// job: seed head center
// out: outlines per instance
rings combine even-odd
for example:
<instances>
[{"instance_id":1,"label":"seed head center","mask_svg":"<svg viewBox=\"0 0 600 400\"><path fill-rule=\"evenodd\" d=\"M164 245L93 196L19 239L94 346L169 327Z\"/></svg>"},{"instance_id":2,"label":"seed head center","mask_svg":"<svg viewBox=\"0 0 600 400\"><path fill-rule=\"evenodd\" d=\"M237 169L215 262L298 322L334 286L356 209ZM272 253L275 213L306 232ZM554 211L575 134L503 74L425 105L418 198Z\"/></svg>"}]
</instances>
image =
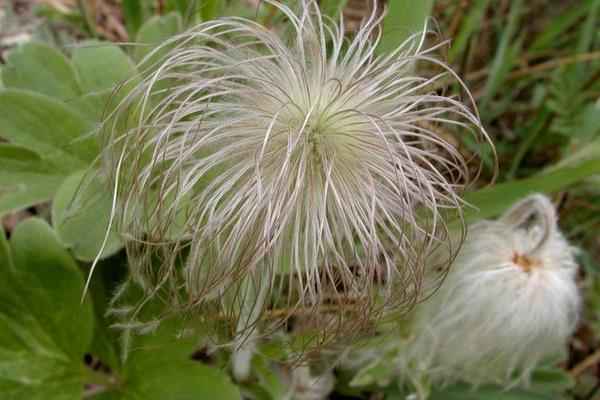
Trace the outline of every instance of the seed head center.
<instances>
[{"instance_id":1,"label":"seed head center","mask_svg":"<svg viewBox=\"0 0 600 400\"><path fill-rule=\"evenodd\" d=\"M527 256L522 254L516 253L515 253L513 257L513 262L518 266L525 272L527 273L531 273L531 271L539 266L539 262L538 261Z\"/></svg>"}]
</instances>

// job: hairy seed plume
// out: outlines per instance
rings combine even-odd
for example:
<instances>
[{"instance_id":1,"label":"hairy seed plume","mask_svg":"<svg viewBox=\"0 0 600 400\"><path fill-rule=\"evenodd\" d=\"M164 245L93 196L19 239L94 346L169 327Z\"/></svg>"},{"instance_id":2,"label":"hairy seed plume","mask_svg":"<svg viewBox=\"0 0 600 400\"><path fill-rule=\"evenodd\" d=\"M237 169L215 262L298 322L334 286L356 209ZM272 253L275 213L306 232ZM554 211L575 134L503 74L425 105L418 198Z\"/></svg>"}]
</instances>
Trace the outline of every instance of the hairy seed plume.
<instances>
[{"instance_id":1,"label":"hairy seed plume","mask_svg":"<svg viewBox=\"0 0 600 400\"><path fill-rule=\"evenodd\" d=\"M277 0L263 1L278 11L287 30L268 29L253 21L237 17L205 22L164 42L141 62L142 79L109 117L105 127L103 165L115 194L112 226L126 238L132 283L144 293L140 302L125 311L135 320L149 299L161 298L174 310L190 312L207 326L220 326L226 338L247 338L257 327L262 334L291 321L290 329L310 332L318 344L328 343L339 335L361 332L385 310L406 310L418 299L424 262L431 253L444 248L450 261L457 250L448 239L448 221L462 221L462 192L471 184L472 159L466 159L452 143L449 131L470 136L472 144L488 142L469 95L458 77L436 56L442 44L428 46L430 32L416 33L389 54L376 55L382 17L376 7L351 39L346 38L343 20L337 25L321 14L316 1L302 0L295 11ZM458 87L470 105L464 105L458 95L447 95L443 86L448 82Z\"/></svg>"},{"instance_id":2,"label":"hairy seed plume","mask_svg":"<svg viewBox=\"0 0 600 400\"><path fill-rule=\"evenodd\" d=\"M576 281L577 268L576 251L558 229L556 209L547 197L537 194L528 197L517 203L496 221L482 221L472 228L444 283L431 299L416 308L413 318L416 331L424 333L417 336L398 365L399 369L411 373L425 372L435 384L447 384L463 381L475 386L486 384L514 385L528 383L535 368L543 362L553 358L555 352L564 345L576 326L581 306L581 300ZM422 356L425 351L428 355L427 360Z\"/></svg>"}]
</instances>

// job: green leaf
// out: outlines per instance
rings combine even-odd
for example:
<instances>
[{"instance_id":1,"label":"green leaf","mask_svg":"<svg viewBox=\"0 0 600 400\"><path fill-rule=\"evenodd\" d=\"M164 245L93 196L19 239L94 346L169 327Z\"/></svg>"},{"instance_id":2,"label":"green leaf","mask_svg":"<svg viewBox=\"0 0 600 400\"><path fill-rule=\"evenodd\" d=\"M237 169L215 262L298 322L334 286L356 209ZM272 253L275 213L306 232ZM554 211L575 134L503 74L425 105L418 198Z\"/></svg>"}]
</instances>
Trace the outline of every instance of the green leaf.
<instances>
[{"instance_id":1,"label":"green leaf","mask_svg":"<svg viewBox=\"0 0 600 400\"><path fill-rule=\"evenodd\" d=\"M55 193L57 185L56 182L47 182L29 186L24 184L20 186L7 189L0 196L0 216L2 216L51 200L51 199Z\"/></svg>"},{"instance_id":2,"label":"green leaf","mask_svg":"<svg viewBox=\"0 0 600 400\"><path fill-rule=\"evenodd\" d=\"M482 109L486 109L489 105L493 97L504 82L511 68L521 49L524 36L522 35L515 41L513 37L517 30L519 21L523 10L523 0L515 0L511 6L507 22L501 34L500 41L490 68L491 70L483 90L480 103Z\"/></svg>"},{"instance_id":3,"label":"green leaf","mask_svg":"<svg viewBox=\"0 0 600 400\"><path fill-rule=\"evenodd\" d=\"M179 13L183 18L184 26L196 23L200 21L202 17L201 12L203 6L204 0L166 0L164 4L164 9L166 13L174 11Z\"/></svg>"},{"instance_id":4,"label":"green leaf","mask_svg":"<svg viewBox=\"0 0 600 400\"><path fill-rule=\"evenodd\" d=\"M574 381L568 373L562 370L556 368L554 369L539 369L534 372L531 379L531 387L537 391L547 393L554 392L556 393L563 392L572 388L574 384Z\"/></svg>"},{"instance_id":5,"label":"green leaf","mask_svg":"<svg viewBox=\"0 0 600 400\"><path fill-rule=\"evenodd\" d=\"M216 368L210 367L199 362L191 360L191 355L194 351L196 342L188 338L176 338L177 334L182 331L172 329L172 325L168 327L164 325L153 335L145 338L141 345L137 346L123 367L120 389L116 389L112 398L127 400L196 400L200 399L223 400L241 400L241 396L237 388L225 373Z\"/></svg>"},{"instance_id":6,"label":"green leaf","mask_svg":"<svg viewBox=\"0 0 600 400\"><path fill-rule=\"evenodd\" d=\"M357 372L352 379L349 384L352 387L359 387L373 385L380 381L389 379L392 363L384 359L379 358L366 365Z\"/></svg>"},{"instance_id":7,"label":"green leaf","mask_svg":"<svg viewBox=\"0 0 600 400\"><path fill-rule=\"evenodd\" d=\"M50 200L54 195L64 176L55 166L43 160L35 153L23 148L6 144L0 144L0 216Z\"/></svg>"},{"instance_id":8,"label":"green leaf","mask_svg":"<svg viewBox=\"0 0 600 400\"><path fill-rule=\"evenodd\" d=\"M426 20L431 13L433 5L433 0L422 0L418 1L410 0L395 0L388 3L388 13L383 22L383 36L378 48L379 53L384 53L392 51L407 39L413 33L422 31L424 29Z\"/></svg>"},{"instance_id":9,"label":"green leaf","mask_svg":"<svg viewBox=\"0 0 600 400\"><path fill-rule=\"evenodd\" d=\"M589 51L593 43L598 31L597 28L598 12L600 9L600 0L591 0L587 8L587 17L585 21L581 26L578 36L577 45L575 50L576 54L582 54ZM582 66L575 64L574 68L579 68Z\"/></svg>"},{"instance_id":10,"label":"green leaf","mask_svg":"<svg viewBox=\"0 0 600 400\"><path fill-rule=\"evenodd\" d=\"M3 226L0 223L0 275L6 274L13 270L14 268L12 261L12 255L11 257L9 246Z\"/></svg>"},{"instance_id":11,"label":"green leaf","mask_svg":"<svg viewBox=\"0 0 600 400\"><path fill-rule=\"evenodd\" d=\"M251 380L249 390L254 392L255 397L260 397L264 399L276 400L285 398L288 393L288 389L281 378L275 371L270 368L268 359L259 355L255 355L252 359L252 372L258 378L255 380Z\"/></svg>"},{"instance_id":12,"label":"green leaf","mask_svg":"<svg viewBox=\"0 0 600 400\"><path fill-rule=\"evenodd\" d=\"M75 110L63 103L46 96L27 91L12 89L0 90L0 136L16 145L21 146L36 153L42 158L56 166L60 171L69 172L85 167L94 160L98 153L98 145L95 138L83 136L91 130L87 121Z\"/></svg>"},{"instance_id":13,"label":"green leaf","mask_svg":"<svg viewBox=\"0 0 600 400\"><path fill-rule=\"evenodd\" d=\"M93 324L90 302L79 303L83 287L83 278L76 264L66 251L59 245L50 228L43 220L32 218L21 223L14 231L10 243L15 272L2 271L3 276L0 280L0 399L55 400L80 399L83 386L85 369L82 361L91 339Z\"/></svg>"},{"instance_id":14,"label":"green leaf","mask_svg":"<svg viewBox=\"0 0 600 400\"><path fill-rule=\"evenodd\" d=\"M94 335L89 349L89 353L106 364L111 366L112 370L116 372L121 371L121 359L120 355L121 345L120 338L118 332L110 327L112 320L106 317L110 302L112 298L112 291L124 280L124 275L128 269L126 254L120 253L113 257L100 261L96 268L90 284L89 290L93 303L95 314ZM85 277L89 272L88 268L84 274Z\"/></svg>"},{"instance_id":15,"label":"green leaf","mask_svg":"<svg viewBox=\"0 0 600 400\"><path fill-rule=\"evenodd\" d=\"M58 50L48 45L37 43L27 43L6 54L7 66L2 71L2 80L5 87L27 89L63 100L76 98L80 93L75 74L71 65L65 56Z\"/></svg>"},{"instance_id":16,"label":"green leaf","mask_svg":"<svg viewBox=\"0 0 600 400\"><path fill-rule=\"evenodd\" d=\"M508 181L514 179L517 172L523 159L529 150L533 145L541 133L547 130L550 122L551 124L550 112L547 107L542 107L539 112L523 125L517 125L515 129L518 135L522 138L520 143L514 151L510 165L507 169L505 175Z\"/></svg>"},{"instance_id":17,"label":"green leaf","mask_svg":"<svg viewBox=\"0 0 600 400\"><path fill-rule=\"evenodd\" d=\"M136 42L139 44L134 48L133 57L136 61L140 61L144 57L160 44L160 42L180 32L182 24L181 17L178 13L170 13L164 16L155 16L146 21L140 29L136 37Z\"/></svg>"},{"instance_id":18,"label":"green leaf","mask_svg":"<svg viewBox=\"0 0 600 400\"><path fill-rule=\"evenodd\" d=\"M86 172L82 171L73 174L67 178L59 188L54 200L51 211L53 225L59 238L67 247L71 249L77 258L83 261L93 261L101 248L109 222L112 204L110 194L98 181L92 178L86 179ZM118 236L115 232L110 232L107 243L102 254L102 258L109 256L117 252L122 246Z\"/></svg>"},{"instance_id":19,"label":"green leaf","mask_svg":"<svg viewBox=\"0 0 600 400\"><path fill-rule=\"evenodd\" d=\"M470 38L475 30L484 20L483 16L488 7L489 0L476 0L473 5L469 7L468 11L455 38L452 39L452 45L448 54L447 61L451 63L464 51Z\"/></svg>"},{"instance_id":20,"label":"green leaf","mask_svg":"<svg viewBox=\"0 0 600 400\"><path fill-rule=\"evenodd\" d=\"M582 18L588 11L589 5L592 1L587 1L567 8L551 19L548 23L540 32L529 48L533 51L540 51L544 49L551 48L557 41L557 39Z\"/></svg>"},{"instance_id":21,"label":"green leaf","mask_svg":"<svg viewBox=\"0 0 600 400\"><path fill-rule=\"evenodd\" d=\"M441 392L434 393L430 399L433 400L555 400L555 396L529 392L518 390L506 391L501 388L491 387L486 387L480 388L476 391L466 385L462 385L447 389Z\"/></svg>"},{"instance_id":22,"label":"green leaf","mask_svg":"<svg viewBox=\"0 0 600 400\"><path fill-rule=\"evenodd\" d=\"M125 94L137 83L135 66L132 60L125 54L121 48L113 44L90 41L75 49L72 56L72 63L79 78L84 95L78 101L79 108L83 110L93 121L100 121L104 112L108 112L107 107L118 104ZM119 87L120 83L124 86Z\"/></svg>"},{"instance_id":23,"label":"green leaf","mask_svg":"<svg viewBox=\"0 0 600 400\"><path fill-rule=\"evenodd\" d=\"M131 361L130 372L134 374L126 382L126 389L134 395L128 398L143 400L161 400L165 399L180 400L196 400L200 398L219 400L232 400L241 399L238 390L224 373L215 368L211 368L196 361L176 359L169 356L170 349L161 351L152 351L152 354L141 354Z\"/></svg>"},{"instance_id":24,"label":"green leaf","mask_svg":"<svg viewBox=\"0 0 600 400\"><path fill-rule=\"evenodd\" d=\"M190 7L195 8L196 6L196 0L165 0L164 5L164 10L167 12L178 12L181 16L185 16L187 12Z\"/></svg>"},{"instance_id":25,"label":"green leaf","mask_svg":"<svg viewBox=\"0 0 600 400\"><path fill-rule=\"evenodd\" d=\"M466 214L470 218L487 218L496 216L502 212L516 201L532 193L542 193L549 194L574 184L589 176L600 172L600 158L596 157L592 159L584 161L575 165L567 165L557 168L545 173L524 179L499 184L489 189L484 189L478 190L467 195L464 199L479 209L479 211L471 211Z\"/></svg>"},{"instance_id":26,"label":"green leaf","mask_svg":"<svg viewBox=\"0 0 600 400\"><path fill-rule=\"evenodd\" d=\"M392 377L390 371L392 371L395 364L397 364L398 354L402 352L402 348L406 344L398 341L398 346L394 349L378 355L376 359L366 364L356 372L349 383L349 387L363 387L378 384L388 384Z\"/></svg>"},{"instance_id":27,"label":"green leaf","mask_svg":"<svg viewBox=\"0 0 600 400\"><path fill-rule=\"evenodd\" d=\"M0 143L0 187L7 187L16 186L25 182L33 182L42 181L55 178L60 181L64 176L60 170L54 165L44 160L37 154L24 148L4 143Z\"/></svg>"},{"instance_id":28,"label":"green leaf","mask_svg":"<svg viewBox=\"0 0 600 400\"><path fill-rule=\"evenodd\" d=\"M320 0L319 5L320 9L323 14L328 16L334 19L339 19L340 13L345 7L348 1L349 0Z\"/></svg>"},{"instance_id":29,"label":"green leaf","mask_svg":"<svg viewBox=\"0 0 600 400\"><path fill-rule=\"evenodd\" d=\"M208 21L217 18L219 14L223 8L224 2L223 0L205 0L201 2L200 9L200 13L203 21Z\"/></svg>"},{"instance_id":30,"label":"green leaf","mask_svg":"<svg viewBox=\"0 0 600 400\"><path fill-rule=\"evenodd\" d=\"M142 5L142 0L122 0L121 5L122 10L124 19L131 37L134 37L137 32L142 24L143 18L145 17L144 8Z\"/></svg>"},{"instance_id":31,"label":"green leaf","mask_svg":"<svg viewBox=\"0 0 600 400\"><path fill-rule=\"evenodd\" d=\"M135 71L135 67L132 60L125 54L121 48L113 44L96 42L85 42L74 50L72 56L72 63L81 83L82 90L86 93L102 91L111 91L120 83L134 75Z\"/></svg>"},{"instance_id":32,"label":"green leaf","mask_svg":"<svg viewBox=\"0 0 600 400\"><path fill-rule=\"evenodd\" d=\"M595 139L587 143L582 147L578 150L562 159L556 166L550 168L549 171L552 171L569 166L576 167L584 163L590 162L599 158L600 158L600 138Z\"/></svg>"}]
</instances>

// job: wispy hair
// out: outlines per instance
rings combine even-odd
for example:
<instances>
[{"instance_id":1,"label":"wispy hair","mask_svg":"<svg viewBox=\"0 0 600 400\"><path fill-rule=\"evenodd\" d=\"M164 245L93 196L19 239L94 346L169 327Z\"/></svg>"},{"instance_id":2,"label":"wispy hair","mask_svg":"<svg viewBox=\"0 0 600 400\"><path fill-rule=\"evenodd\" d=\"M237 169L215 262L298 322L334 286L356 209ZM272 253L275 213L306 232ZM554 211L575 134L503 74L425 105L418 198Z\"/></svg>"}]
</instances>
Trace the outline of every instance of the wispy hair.
<instances>
[{"instance_id":1,"label":"wispy hair","mask_svg":"<svg viewBox=\"0 0 600 400\"><path fill-rule=\"evenodd\" d=\"M492 384L506 385L528 384L533 371L542 363L556 358L576 326L581 306L581 300L576 281L577 267L575 256L578 250L569 244L558 228L555 208L548 198L542 195L532 195L517 203L496 221L484 221L471 228L465 242L440 289L426 302L418 306L413 317L416 334L405 353L399 357L399 369L409 376L416 370L428 376L436 385L463 381L473 385Z\"/></svg>"},{"instance_id":2,"label":"wispy hair","mask_svg":"<svg viewBox=\"0 0 600 400\"><path fill-rule=\"evenodd\" d=\"M295 10L276 0L264 0L282 15L287 30L269 29L249 19L233 17L203 23L165 41L141 62L142 79L117 107L105 124L102 162L114 194L112 225L126 239L131 271L130 281L145 292L144 300L130 310L134 317L150 298L160 297L174 309L191 312L207 326L220 326L227 337L244 337L261 322L261 333L294 319L294 330L310 329L318 343L329 342L342 333L359 333L386 310L407 310L419 297L424 263L433 251L447 251L449 263L457 249L448 239L448 222L453 221L464 230L461 194L470 186L479 161L462 155L444 131L458 132L474 144L488 142L470 95L456 74L437 57L442 44L427 45L435 36L426 30L413 35L390 53L378 55L376 49L381 37L381 17L376 5L353 38L346 38L343 19L337 24L321 14L316 1L302 0ZM446 83L457 89L454 95L446 94Z\"/></svg>"}]
</instances>

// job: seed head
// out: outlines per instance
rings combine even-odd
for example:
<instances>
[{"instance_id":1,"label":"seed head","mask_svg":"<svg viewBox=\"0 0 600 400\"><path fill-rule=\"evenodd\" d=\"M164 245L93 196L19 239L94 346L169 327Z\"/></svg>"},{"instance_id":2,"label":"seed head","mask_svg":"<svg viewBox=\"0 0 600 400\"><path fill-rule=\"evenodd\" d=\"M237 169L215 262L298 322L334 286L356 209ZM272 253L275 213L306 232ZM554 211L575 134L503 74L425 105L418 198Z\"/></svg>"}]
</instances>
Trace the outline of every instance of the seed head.
<instances>
[{"instance_id":1,"label":"seed head","mask_svg":"<svg viewBox=\"0 0 600 400\"><path fill-rule=\"evenodd\" d=\"M472 228L445 281L431 299L416 308L414 318L417 337L402 361L405 368L411 364L432 377L434 382L448 383L460 380L476 385L487 383L507 384L527 381L534 368L562 347L575 327L580 307L580 298L575 280L577 269L575 252L557 228L555 209L549 200L541 195L533 195L518 203L498 220L482 223ZM419 358L419 353L431 355Z\"/></svg>"},{"instance_id":2,"label":"seed head","mask_svg":"<svg viewBox=\"0 0 600 400\"><path fill-rule=\"evenodd\" d=\"M358 333L384 310L405 309L413 305L420 289L424 262L433 251L446 250L450 260L456 251L447 239L447 221L462 219L460 195L470 183L471 158L465 159L442 133L456 128L479 144L488 140L472 107L461 104L459 97L446 95L443 82L461 83L454 73L435 56L441 45L426 46L431 32L417 33L389 54L376 55L381 17L375 8L352 39L346 39L343 20L337 25L321 15L316 1L302 0L295 11L277 0L264 0L280 14L288 27L283 33L239 17L205 22L164 42L142 62L143 77L107 120L103 160L114 194L113 226L127 239L132 281L146 293L145 298L168 293L168 303L176 309L192 312L210 326L222 321L228 337L243 337L260 322L271 322L259 328L264 332L294 318L294 329L307 326L320 344L343 332Z\"/></svg>"}]
</instances>

